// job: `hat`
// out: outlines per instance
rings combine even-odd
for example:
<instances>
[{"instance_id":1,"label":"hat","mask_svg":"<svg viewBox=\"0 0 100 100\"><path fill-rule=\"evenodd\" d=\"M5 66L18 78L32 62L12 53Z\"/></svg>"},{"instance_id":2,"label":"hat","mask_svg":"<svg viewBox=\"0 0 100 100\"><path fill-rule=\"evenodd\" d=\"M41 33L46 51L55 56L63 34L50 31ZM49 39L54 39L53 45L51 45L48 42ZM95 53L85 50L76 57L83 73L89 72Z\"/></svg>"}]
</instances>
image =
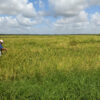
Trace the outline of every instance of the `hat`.
<instances>
[{"instance_id":1,"label":"hat","mask_svg":"<svg viewBox=\"0 0 100 100\"><path fill-rule=\"evenodd\" d=\"M0 41L2 43L5 41L1 40Z\"/></svg>"}]
</instances>

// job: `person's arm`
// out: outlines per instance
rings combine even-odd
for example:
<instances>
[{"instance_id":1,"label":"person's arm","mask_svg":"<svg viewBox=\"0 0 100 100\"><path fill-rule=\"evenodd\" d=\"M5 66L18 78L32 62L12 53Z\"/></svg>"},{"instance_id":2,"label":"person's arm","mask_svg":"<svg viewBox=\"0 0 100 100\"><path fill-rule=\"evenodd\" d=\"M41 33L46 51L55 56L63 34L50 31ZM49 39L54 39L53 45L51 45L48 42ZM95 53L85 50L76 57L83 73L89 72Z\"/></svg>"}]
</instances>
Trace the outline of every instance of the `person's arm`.
<instances>
[{"instance_id":1,"label":"person's arm","mask_svg":"<svg viewBox=\"0 0 100 100\"><path fill-rule=\"evenodd\" d=\"M6 48L2 48L1 51L2 55L4 50L5 51L7 52L7 49Z\"/></svg>"},{"instance_id":2,"label":"person's arm","mask_svg":"<svg viewBox=\"0 0 100 100\"><path fill-rule=\"evenodd\" d=\"M7 51L7 48L2 48L2 51Z\"/></svg>"}]
</instances>

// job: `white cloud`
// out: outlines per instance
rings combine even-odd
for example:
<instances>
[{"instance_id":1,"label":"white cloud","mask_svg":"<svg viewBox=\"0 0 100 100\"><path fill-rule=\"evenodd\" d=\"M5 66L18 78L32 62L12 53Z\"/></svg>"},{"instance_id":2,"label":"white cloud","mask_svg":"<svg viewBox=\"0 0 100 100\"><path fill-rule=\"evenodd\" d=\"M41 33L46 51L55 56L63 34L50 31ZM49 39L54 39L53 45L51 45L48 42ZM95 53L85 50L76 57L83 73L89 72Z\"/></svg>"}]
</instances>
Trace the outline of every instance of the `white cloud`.
<instances>
[{"instance_id":1,"label":"white cloud","mask_svg":"<svg viewBox=\"0 0 100 100\"><path fill-rule=\"evenodd\" d=\"M94 22L96 26L100 26L100 13L97 12L91 16L91 21L93 24Z\"/></svg>"},{"instance_id":2,"label":"white cloud","mask_svg":"<svg viewBox=\"0 0 100 100\"><path fill-rule=\"evenodd\" d=\"M88 13L87 13L83 11L79 13L79 15L71 17L63 17L59 19L55 22L54 23L50 22L47 18L47 20L43 18L42 17L39 21L38 17L37 19L32 19L21 16L22 15L15 17L0 17L0 33L21 34L72 34L89 33L99 33L100 31L100 13L96 13L92 15L91 14L91 18L92 19L88 20ZM36 25L39 25L37 28ZM41 25L42 23L42 27ZM46 25L43 25L44 24Z\"/></svg>"},{"instance_id":3,"label":"white cloud","mask_svg":"<svg viewBox=\"0 0 100 100\"><path fill-rule=\"evenodd\" d=\"M84 33L96 33L100 32L100 13L98 12L95 13L90 15L90 14L85 12L85 9L90 7L91 6L96 5L100 5L100 0L47 0L49 1L49 5L48 9L45 9L46 5L47 6L45 2L42 0L33 0L34 4L34 5L30 2L27 0L0 0L0 15L2 15L2 17L0 17L0 33L18 33L26 34L24 33L35 34L59 34ZM38 8L37 10L34 6L37 6ZM6 16L3 16L4 15Z\"/></svg>"},{"instance_id":4,"label":"white cloud","mask_svg":"<svg viewBox=\"0 0 100 100\"><path fill-rule=\"evenodd\" d=\"M73 16L79 14L79 12L80 12L86 8L87 7L87 3L86 0L49 0L50 5L52 6L52 10L54 11L56 17L57 16L67 16L68 17Z\"/></svg>"},{"instance_id":5,"label":"white cloud","mask_svg":"<svg viewBox=\"0 0 100 100\"><path fill-rule=\"evenodd\" d=\"M18 33L16 34L22 33L20 34L28 33L30 34L33 33L35 32L31 30L34 29L35 29L35 25L41 24L43 20L43 18L37 19L39 18L34 19L30 18L32 19L25 17L24 17L20 15L16 17L10 17L12 16L8 17L7 16L5 17L0 17L0 33L11 33L15 34Z\"/></svg>"},{"instance_id":6,"label":"white cloud","mask_svg":"<svg viewBox=\"0 0 100 100\"><path fill-rule=\"evenodd\" d=\"M62 18L57 20L55 24L55 25L60 24L64 25L67 24L75 24L82 25L78 23L87 23L88 21L88 14L85 12L83 11L79 13L79 15L71 17L62 17Z\"/></svg>"},{"instance_id":7,"label":"white cloud","mask_svg":"<svg viewBox=\"0 0 100 100\"><path fill-rule=\"evenodd\" d=\"M76 16L70 17L62 17L62 18L57 20L54 24L55 29L56 33L59 32L63 33L64 34L74 34L89 33L99 33L100 31L100 13L96 13L91 15L90 16L91 19L89 21L88 17L88 13L87 13L83 11L81 12L80 13L80 14Z\"/></svg>"},{"instance_id":8,"label":"white cloud","mask_svg":"<svg viewBox=\"0 0 100 100\"><path fill-rule=\"evenodd\" d=\"M12 17L0 17L0 26L3 27L7 27L5 26L10 27L17 27L18 25L18 23L16 19Z\"/></svg>"},{"instance_id":9,"label":"white cloud","mask_svg":"<svg viewBox=\"0 0 100 100\"><path fill-rule=\"evenodd\" d=\"M100 5L100 0L87 0L87 1L89 4L90 5Z\"/></svg>"},{"instance_id":10,"label":"white cloud","mask_svg":"<svg viewBox=\"0 0 100 100\"><path fill-rule=\"evenodd\" d=\"M20 15L16 17L16 19L20 25L27 26L31 26L39 24L42 22L42 17L39 17L39 19L37 18L27 18Z\"/></svg>"},{"instance_id":11,"label":"white cloud","mask_svg":"<svg viewBox=\"0 0 100 100\"><path fill-rule=\"evenodd\" d=\"M27 17L32 17L36 15L36 13L35 9L32 4L33 3L29 3L28 0L0 0L0 14L13 15L19 15L20 14Z\"/></svg>"}]
</instances>

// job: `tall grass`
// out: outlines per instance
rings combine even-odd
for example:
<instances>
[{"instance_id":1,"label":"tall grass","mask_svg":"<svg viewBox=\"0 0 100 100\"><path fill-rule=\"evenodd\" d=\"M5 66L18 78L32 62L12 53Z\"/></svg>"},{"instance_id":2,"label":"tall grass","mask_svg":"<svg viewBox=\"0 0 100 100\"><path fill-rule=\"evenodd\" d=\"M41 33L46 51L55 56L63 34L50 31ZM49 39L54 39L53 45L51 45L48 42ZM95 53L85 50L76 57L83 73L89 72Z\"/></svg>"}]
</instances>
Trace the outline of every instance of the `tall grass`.
<instances>
[{"instance_id":1,"label":"tall grass","mask_svg":"<svg viewBox=\"0 0 100 100\"><path fill-rule=\"evenodd\" d=\"M100 98L100 77L99 79L100 73L100 45L100 37L95 35L91 36L86 35L80 36L76 35L78 36L0 36L5 42L4 47L8 47L8 52L3 54L0 58L0 100L99 100Z\"/></svg>"}]
</instances>

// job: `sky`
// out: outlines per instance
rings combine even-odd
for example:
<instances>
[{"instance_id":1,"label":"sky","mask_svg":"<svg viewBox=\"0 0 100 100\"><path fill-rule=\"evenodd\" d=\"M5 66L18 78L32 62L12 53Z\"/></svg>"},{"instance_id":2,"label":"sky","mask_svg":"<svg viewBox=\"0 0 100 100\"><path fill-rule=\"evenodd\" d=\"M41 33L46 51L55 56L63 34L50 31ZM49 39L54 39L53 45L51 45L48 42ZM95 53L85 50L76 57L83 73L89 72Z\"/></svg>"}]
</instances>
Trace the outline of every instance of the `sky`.
<instances>
[{"instance_id":1,"label":"sky","mask_svg":"<svg viewBox=\"0 0 100 100\"><path fill-rule=\"evenodd\" d=\"M0 34L100 34L100 0L0 0Z\"/></svg>"}]
</instances>

